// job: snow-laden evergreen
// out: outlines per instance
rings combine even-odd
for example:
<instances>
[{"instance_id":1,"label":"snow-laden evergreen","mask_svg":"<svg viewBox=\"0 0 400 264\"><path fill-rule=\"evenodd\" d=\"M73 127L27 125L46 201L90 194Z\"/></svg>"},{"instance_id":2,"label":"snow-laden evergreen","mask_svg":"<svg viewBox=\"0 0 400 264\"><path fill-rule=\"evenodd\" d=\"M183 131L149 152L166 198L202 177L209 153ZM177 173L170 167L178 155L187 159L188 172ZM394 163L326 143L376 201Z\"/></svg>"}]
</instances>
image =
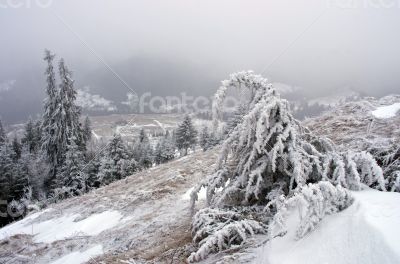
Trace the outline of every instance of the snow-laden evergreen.
<instances>
[{"instance_id":1,"label":"snow-laden evergreen","mask_svg":"<svg viewBox=\"0 0 400 264\"><path fill-rule=\"evenodd\" d=\"M22 141L23 145L26 146L30 153L34 153L38 150L40 143L40 134L39 136L40 131L38 131L34 122L31 118L30 118L26 124L24 134L21 141Z\"/></svg>"},{"instance_id":2,"label":"snow-laden evergreen","mask_svg":"<svg viewBox=\"0 0 400 264\"><path fill-rule=\"evenodd\" d=\"M1 119L0 120L0 145L4 144L5 143L7 139L6 135Z\"/></svg>"},{"instance_id":3,"label":"snow-laden evergreen","mask_svg":"<svg viewBox=\"0 0 400 264\"><path fill-rule=\"evenodd\" d=\"M207 209L200 210L193 218L192 229L193 241L199 245L199 248L196 252L192 253L188 259L189 262L193 262L201 260L207 257L209 254L224 250L236 246L240 246L244 244L248 238L258 233L264 233L266 229L264 225L258 221L246 219L242 213L229 210L215 209L205 208Z\"/></svg>"},{"instance_id":4,"label":"snow-laden evergreen","mask_svg":"<svg viewBox=\"0 0 400 264\"><path fill-rule=\"evenodd\" d=\"M138 141L135 143L133 151L133 158L138 162L138 166L142 169L150 168L153 164L154 155L152 145L151 147L149 139L144 129L141 129L140 132Z\"/></svg>"},{"instance_id":5,"label":"snow-laden evergreen","mask_svg":"<svg viewBox=\"0 0 400 264\"><path fill-rule=\"evenodd\" d=\"M115 133L113 137L107 146L107 150L105 155L101 161L101 165L99 169L99 179L102 184L108 184L114 181L119 180L128 176L135 172L137 168L137 164L135 160L129 157L126 147L122 139L121 135Z\"/></svg>"},{"instance_id":6,"label":"snow-laden evergreen","mask_svg":"<svg viewBox=\"0 0 400 264\"><path fill-rule=\"evenodd\" d=\"M386 179L386 188L391 191L400 192L400 147L394 145L388 148L372 149L371 151L374 155L374 156L382 167L383 169L384 178Z\"/></svg>"},{"instance_id":7,"label":"snow-laden evergreen","mask_svg":"<svg viewBox=\"0 0 400 264\"><path fill-rule=\"evenodd\" d=\"M46 153L49 162L54 169L58 164L57 153L57 145L55 139L55 127L57 121L55 117L55 110L57 106L57 99L56 99L58 91L56 81L55 72L54 68L53 63L55 57L56 56L46 49L44 59L47 63L47 67L45 72L46 78L46 92L47 96L44 102L44 113L42 119L42 141L42 148ZM51 176L54 177L56 172L57 171L53 170Z\"/></svg>"},{"instance_id":8,"label":"snow-laden evergreen","mask_svg":"<svg viewBox=\"0 0 400 264\"><path fill-rule=\"evenodd\" d=\"M161 164L169 161L175 158L175 146L171 136L170 135L168 131L166 133L157 144L154 153L154 162L157 164Z\"/></svg>"},{"instance_id":9,"label":"snow-laden evergreen","mask_svg":"<svg viewBox=\"0 0 400 264\"><path fill-rule=\"evenodd\" d=\"M193 125L192 121L189 115L185 115L184 119L180 125L178 127L176 131L176 142L177 148L181 151L182 155L187 155L188 150L189 148L194 149L197 142L197 132Z\"/></svg>"},{"instance_id":10,"label":"snow-laden evergreen","mask_svg":"<svg viewBox=\"0 0 400 264\"><path fill-rule=\"evenodd\" d=\"M228 120L225 133L229 134L231 132L235 129L237 125L241 123L243 119L243 117L247 112L248 109L247 109L246 105L242 104L240 104L237 108L233 114L233 116Z\"/></svg>"},{"instance_id":11,"label":"snow-laden evergreen","mask_svg":"<svg viewBox=\"0 0 400 264\"><path fill-rule=\"evenodd\" d=\"M381 169L371 155L365 152L351 152L341 153L335 150L335 146L327 139L314 136L294 118L290 112L289 103L280 97L274 89L264 78L251 72L240 72L231 75L229 80L224 81L216 94L213 113L219 116L222 112L223 98L228 89L248 90L251 96L247 108L247 112L240 123L235 126L223 143L216 171L206 179L195 187L192 196L192 211L198 197L198 193L202 187L207 187L207 205L213 208L223 208L229 206L264 206L278 198L277 193L289 197L308 184L316 184L321 181L326 181L338 186L358 191L364 185L385 190L385 183ZM211 228L207 235L212 239L213 234L218 231ZM214 116L214 126L217 126L218 116Z\"/></svg>"},{"instance_id":12,"label":"snow-laden evergreen","mask_svg":"<svg viewBox=\"0 0 400 264\"><path fill-rule=\"evenodd\" d=\"M68 191L68 195L80 195L86 191L86 184L87 176L84 169L85 165L85 161L84 154L80 149L75 140L71 139L69 145L68 143L65 161L61 169L61 173L57 174L57 185L61 188L65 187Z\"/></svg>"},{"instance_id":13,"label":"snow-laden evergreen","mask_svg":"<svg viewBox=\"0 0 400 264\"><path fill-rule=\"evenodd\" d=\"M287 199L282 195L281 195L268 204L266 209L268 210L272 207L277 210L272 221L269 226L269 234L271 239L277 234L286 232L286 224L288 213L292 208L296 208L299 214L300 222L296 234L297 239L300 239L313 230L325 216L336 213L345 209L351 205L353 201L353 198L348 190L339 185L335 186L329 182L325 181L322 181L315 184L309 184L299 188L295 192L291 197Z\"/></svg>"}]
</instances>

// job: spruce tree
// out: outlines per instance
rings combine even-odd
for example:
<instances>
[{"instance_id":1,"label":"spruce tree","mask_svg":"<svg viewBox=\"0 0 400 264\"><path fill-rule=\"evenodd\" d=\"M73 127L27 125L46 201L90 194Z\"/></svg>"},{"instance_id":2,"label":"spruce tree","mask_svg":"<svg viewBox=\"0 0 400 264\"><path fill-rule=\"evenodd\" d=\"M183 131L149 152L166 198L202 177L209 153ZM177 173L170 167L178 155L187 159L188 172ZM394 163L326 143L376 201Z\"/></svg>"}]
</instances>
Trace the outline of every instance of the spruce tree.
<instances>
[{"instance_id":1,"label":"spruce tree","mask_svg":"<svg viewBox=\"0 0 400 264\"><path fill-rule=\"evenodd\" d=\"M161 164L169 161L175 158L175 149L171 136L170 137L168 130L166 134L163 138L162 136L161 140L157 143L154 153L154 162L157 164Z\"/></svg>"},{"instance_id":2,"label":"spruce tree","mask_svg":"<svg viewBox=\"0 0 400 264\"><path fill-rule=\"evenodd\" d=\"M22 152L22 146L20 142L18 140L16 136L15 136L12 142L13 158L14 162L16 162L21 158Z\"/></svg>"},{"instance_id":3,"label":"spruce tree","mask_svg":"<svg viewBox=\"0 0 400 264\"><path fill-rule=\"evenodd\" d=\"M101 164L100 169L99 178L102 184L108 184L112 182L123 178L133 173L136 169L136 162L130 159L123 141L121 135L115 133L113 137L108 145L107 151L105 157L101 160Z\"/></svg>"},{"instance_id":4,"label":"spruce tree","mask_svg":"<svg viewBox=\"0 0 400 264\"><path fill-rule=\"evenodd\" d=\"M44 59L47 63L47 67L45 72L47 85L46 90L47 97L44 102L44 110L42 127L43 137L43 147L48 157L49 162L55 167L57 163L57 151L54 134L56 120L54 115L57 103L57 89L55 73L54 69L53 62L55 55L48 50L46 50Z\"/></svg>"},{"instance_id":5,"label":"spruce tree","mask_svg":"<svg viewBox=\"0 0 400 264\"><path fill-rule=\"evenodd\" d=\"M6 134L2 124L1 118L0 120L0 145L4 144L7 140Z\"/></svg>"},{"instance_id":6,"label":"spruce tree","mask_svg":"<svg viewBox=\"0 0 400 264\"><path fill-rule=\"evenodd\" d=\"M9 146L7 144L3 144L1 145L0 146L0 200L7 201L9 200L10 194L10 190L12 186L13 172L13 164L12 153Z\"/></svg>"},{"instance_id":7,"label":"spruce tree","mask_svg":"<svg viewBox=\"0 0 400 264\"><path fill-rule=\"evenodd\" d=\"M79 147L76 143L75 140L71 139L68 145L64 164L63 165L61 171L58 175L57 179L58 187L64 187L68 188L71 194L78 195L84 193L86 189L85 185L87 176L83 169L84 169L84 154L80 151Z\"/></svg>"},{"instance_id":8,"label":"spruce tree","mask_svg":"<svg viewBox=\"0 0 400 264\"><path fill-rule=\"evenodd\" d=\"M228 134L232 132L235 128L236 126L242 122L244 114L245 116L247 109L248 108L244 105L246 104L240 104L237 108L233 114L233 116L228 120L227 125L225 130L226 134Z\"/></svg>"},{"instance_id":9,"label":"spruce tree","mask_svg":"<svg viewBox=\"0 0 400 264\"><path fill-rule=\"evenodd\" d=\"M96 153L92 152L88 152L86 155L88 162L87 161L86 171L87 177L86 182L86 186L88 189L97 188L101 185L101 182L99 176L100 168L101 164L100 155L96 155Z\"/></svg>"},{"instance_id":10,"label":"spruce tree","mask_svg":"<svg viewBox=\"0 0 400 264\"><path fill-rule=\"evenodd\" d=\"M47 185L51 188L54 187L56 176L64 164L68 145L73 144L70 139L74 139L76 144L82 147L82 131L80 121L79 123L81 109L75 103L77 93L74 87L74 82L72 79L72 74L67 68L62 58L59 63L59 73L61 82L58 91L55 86L54 70L52 64L54 56L47 52L45 59L48 63L48 68L46 72L47 76L47 90L48 98L45 104L45 113L43 119L43 145L46 151L47 156L52 169Z\"/></svg>"},{"instance_id":11,"label":"spruce tree","mask_svg":"<svg viewBox=\"0 0 400 264\"><path fill-rule=\"evenodd\" d=\"M149 168L152 166L153 162L153 150L150 144L149 138L148 137L144 129L141 129L139 136L139 140L136 143L134 147L133 155L134 159L138 162L138 166L142 169Z\"/></svg>"},{"instance_id":12,"label":"spruce tree","mask_svg":"<svg viewBox=\"0 0 400 264\"><path fill-rule=\"evenodd\" d=\"M199 144L201 148L205 151L209 148L210 144L210 136L208 132L208 127L204 127L202 131L201 132L199 140Z\"/></svg>"},{"instance_id":13,"label":"spruce tree","mask_svg":"<svg viewBox=\"0 0 400 264\"><path fill-rule=\"evenodd\" d=\"M32 153L36 152L36 150L39 144L37 134L36 128L34 123L32 119L30 118L28 122L26 123L25 127L25 131L22 139L21 140L22 143L30 153Z\"/></svg>"},{"instance_id":14,"label":"spruce tree","mask_svg":"<svg viewBox=\"0 0 400 264\"><path fill-rule=\"evenodd\" d=\"M197 142L197 132L194 127L192 123L192 121L188 114L184 118L183 122L179 125L177 130L176 133L176 140L177 148L182 151L182 155L187 155L188 149L190 148L194 149L195 146Z\"/></svg>"}]
</instances>

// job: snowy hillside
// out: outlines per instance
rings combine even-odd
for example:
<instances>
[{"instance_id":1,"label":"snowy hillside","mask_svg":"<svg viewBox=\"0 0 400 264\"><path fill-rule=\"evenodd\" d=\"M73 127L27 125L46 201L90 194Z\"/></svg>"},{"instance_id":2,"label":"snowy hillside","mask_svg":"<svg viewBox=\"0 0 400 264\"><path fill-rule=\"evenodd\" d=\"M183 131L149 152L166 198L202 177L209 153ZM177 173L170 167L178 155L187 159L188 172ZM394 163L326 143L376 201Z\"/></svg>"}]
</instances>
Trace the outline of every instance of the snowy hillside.
<instances>
[{"instance_id":1,"label":"snowy hillside","mask_svg":"<svg viewBox=\"0 0 400 264\"><path fill-rule=\"evenodd\" d=\"M337 144L345 149L349 147L358 150L365 150L377 146L381 147L399 143L400 135L400 99L400 95L393 95L384 97L380 99L368 98L358 101L345 103L336 107L334 110L328 111L317 117L305 120L304 124L309 127L312 132L322 136L327 136Z\"/></svg>"},{"instance_id":2,"label":"snowy hillside","mask_svg":"<svg viewBox=\"0 0 400 264\"><path fill-rule=\"evenodd\" d=\"M0 229L0 262L13 263L72 263L77 264L86 262L93 263L132 263L157 262L163 263L167 260L174 263L182 263L187 257L190 252L186 249L191 243L190 227L191 219L190 215L188 193L192 187L193 183L212 171L216 156L216 150L207 152L199 152L137 174L94 191L82 196L66 200L51 206L45 210L31 215L20 221Z\"/></svg>"},{"instance_id":3,"label":"snowy hillside","mask_svg":"<svg viewBox=\"0 0 400 264\"><path fill-rule=\"evenodd\" d=\"M42 211L29 215L24 219L0 229L0 262L11 263L50 263L54 264L71 263L186 263L188 257L198 249L192 244L190 200L194 186L215 170L219 148L205 152L196 152L190 155L136 174L81 196L65 200ZM229 248L200 261L205 264L221 263L318 264L326 263L345 264L382 264L400 263L400 216L399 211L400 197L398 193L382 192L368 188L362 191L350 191L354 201L349 207L338 213L326 215L313 230L300 239L295 236L299 221L298 210L292 208L286 221L287 231L284 236L278 232L273 240L266 234L259 234L249 238L242 246ZM374 146L390 145L399 140L400 132L399 128L400 116L396 110L400 97L391 96L376 100L370 98L362 101L347 103L330 112L304 122L310 130L317 134L329 137L343 150L364 150ZM204 208L205 188L199 192L199 203L195 206L199 209Z\"/></svg>"}]
</instances>

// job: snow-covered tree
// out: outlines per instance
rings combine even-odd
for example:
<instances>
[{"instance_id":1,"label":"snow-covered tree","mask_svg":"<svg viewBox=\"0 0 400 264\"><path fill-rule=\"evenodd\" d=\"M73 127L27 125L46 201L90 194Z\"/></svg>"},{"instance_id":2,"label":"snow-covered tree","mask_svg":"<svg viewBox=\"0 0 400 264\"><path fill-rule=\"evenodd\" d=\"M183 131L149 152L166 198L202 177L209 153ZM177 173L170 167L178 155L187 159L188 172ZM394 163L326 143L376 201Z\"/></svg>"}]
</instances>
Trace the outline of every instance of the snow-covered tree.
<instances>
[{"instance_id":1,"label":"snow-covered tree","mask_svg":"<svg viewBox=\"0 0 400 264\"><path fill-rule=\"evenodd\" d=\"M243 118L243 116L247 113L247 109L245 105L244 104L240 104L237 108L233 114L233 116L228 120L226 128L225 133L228 134L234 130L236 126L240 124L242 122Z\"/></svg>"},{"instance_id":2,"label":"snow-covered tree","mask_svg":"<svg viewBox=\"0 0 400 264\"><path fill-rule=\"evenodd\" d=\"M199 140L199 144L201 148L205 151L209 148L210 138L210 136L208 132L208 127L205 126L201 132L200 135Z\"/></svg>"},{"instance_id":3,"label":"snow-covered tree","mask_svg":"<svg viewBox=\"0 0 400 264\"><path fill-rule=\"evenodd\" d=\"M157 143L154 153L154 160L156 164L161 164L169 161L175 158L175 147L171 137L168 131L165 136Z\"/></svg>"},{"instance_id":4,"label":"snow-covered tree","mask_svg":"<svg viewBox=\"0 0 400 264\"><path fill-rule=\"evenodd\" d=\"M363 184L383 190L385 189L382 171L370 154L365 152L357 153L352 152L342 153L335 150L335 146L327 139L314 136L291 115L288 102L282 99L267 80L250 72L241 72L230 75L230 79L222 82L222 87L217 91L216 100L213 104L214 110L214 126L218 126L218 115L222 113L223 99L228 89L248 89L250 96L242 121L235 126L223 143L216 171L195 187L192 193L192 210L198 197L197 194L203 186L207 188L207 204L211 207L216 208L235 207L242 206L255 208L266 205L281 195L285 195L290 199L291 195L308 184L317 184L323 180L337 186L354 190L359 190ZM218 230L211 229L207 237L212 237ZM234 239L235 235L229 232L227 239Z\"/></svg>"},{"instance_id":5,"label":"snow-covered tree","mask_svg":"<svg viewBox=\"0 0 400 264\"><path fill-rule=\"evenodd\" d=\"M0 145L4 144L7 140L6 134L3 126L2 123L1 118L0 120Z\"/></svg>"},{"instance_id":6,"label":"snow-covered tree","mask_svg":"<svg viewBox=\"0 0 400 264\"><path fill-rule=\"evenodd\" d=\"M101 180L99 176L100 169L101 165L101 161L100 156L93 153L94 154L89 154L88 157L89 160L86 167L86 171L87 177L86 184L87 188L91 189L92 188L98 188L101 184Z\"/></svg>"},{"instance_id":7,"label":"snow-covered tree","mask_svg":"<svg viewBox=\"0 0 400 264\"><path fill-rule=\"evenodd\" d=\"M38 136L39 132L35 124L31 118L30 118L26 124L24 134L21 140L22 143L27 149L30 153L35 153L37 150L39 146L40 141Z\"/></svg>"},{"instance_id":8,"label":"snow-covered tree","mask_svg":"<svg viewBox=\"0 0 400 264\"><path fill-rule=\"evenodd\" d=\"M11 187L12 187L13 173L13 165L12 152L10 148L7 144L4 144L0 145L0 200L7 201L9 200Z\"/></svg>"},{"instance_id":9,"label":"snow-covered tree","mask_svg":"<svg viewBox=\"0 0 400 264\"><path fill-rule=\"evenodd\" d=\"M273 233L282 233L286 232L286 223L288 215L291 211L293 213L298 212L299 216L299 221L296 232L297 239L301 239L308 233L312 231L326 215L330 215L336 213L345 209L351 205L353 201L351 194L348 190L339 185L335 186L329 182L325 181L322 181L315 184L309 184L299 188L295 192L288 200L282 195L278 197L267 205L267 210L270 210L270 206L275 208L276 212L272 221L269 226L269 234L271 238L278 234Z\"/></svg>"},{"instance_id":10,"label":"snow-covered tree","mask_svg":"<svg viewBox=\"0 0 400 264\"><path fill-rule=\"evenodd\" d=\"M249 102L248 113L243 117L243 121L233 130L223 144L216 173L210 176L209 180L198 186L206 185L208 189L208 203L216 205L221 204L264 204L268 202L266 198L268 193L279 183L283 188L283 193L288 194L292 190L307 183L313 183L323 180L328 180L346 187L357 189L361 181L370 186L377 185L384 190L382 172L379 167L367 153L338 153L328 139L315 137L295 119L291 115L288 102L280 98L272 86L263 78L250 72L241 72L231 75L230 80L224 81L222 91L229 88L244 89L249 89L253 95ZM223 188L222 192L215 192L216 188Z\"/></svg>"},{"instance_id":11,"label":"snow-covered tree","mask_svg":"<svg viewBox=\"0 0 400 264\"><path fill-rule=\"evenodd\" d=\"M192 121L189 115L185 115L184 119L180 125L178 127L176 131L176 144L178 149L182 151L182 155L187 155L187 152L189 148L195 149L194 148L197 142L197 132L192 123Z\"/></svg>"},{"instance_id":12,"label":"snow-covered tree","mask_svg":"<svg viewBox=\"0 0 400 264\"><path fill-rule=\"evenodd\" d=\"M47 156L52 169L50 181L47 185L54 187L55 178L65 160L68 145L72 144L70 139L74 139L79 146L82 146L82 131L80 121L80 109L75 102L77 93L74 87L74 82L72 79L72 74L67 68L62 58L59 63L59 73L61 82L58 89L56 89L54 69L52 63L55 56L46 51L45 59L48 63L48 67L46 72L47 76L47 93L48 97L45 103L45 113L43 117L43 146L46 151Z\"/></svg>"},{"instance_id":13,"label":"snow-covered tree","mask_svg":"<svg viewBox=\"0 0 400 264\"><path fill-rule=\"evenodd\" d=\"M15 155L12 144L4 144L0 146L0 200L10 202L14 200L16 201L20 200L23 196L25 188L29 185L29 181L28 177L26 164L20 161L15 159Z\"/></svg>"},{"instance_id":14,"label":"snow-covered tree","mask_svg":"<svg viewBox=\"0 0 400 264\"><path fill-rule=\"evenodd\" d=\"M12 144L13 155L13 159L16 163L21 157L22 153L22 146L20 142L19 141L16 136L15 136L11 144Z\"/></svg>"},{"instance_id":15,"label":"snow-covered tree","mask_svg":"<svg viewBox=\"0 0 400 264\"><path fill-rule=\"evenodd\" d=\"M135 143L133 151L133 155L134 159L138 162L138 166L141 168L150 168L153 164L153 149L151 145L148 137L144 129L141 129L138 141Z\"/></svg>"},{"instance_id":16,"label":"snow-covered tree","mask_svg":"<svg viewBox=\"0 0 400 264\"><path fill-rule=\"evenodd\" d=\"M206 209L201 210L193 217L192 226L192 231L193 241L199 245L199 249L190 255L188 259L189 262L199 261L207 257L209 254L228 249L234 246L240 246L244 244L248 238L255 234L266 233L266 226L258 221L246 219L241 212L229 210L204 208ZM250 209L247 213L251 215Z\"/></svg>"},{"instance_id":17,"label":"snow-covered tree","mask_svg":"<svg viewBox=\"0 0 400 264\"><path fill-rule=\"evenodd\" d=\"M386 147L382 147L378 149L371 149L375 159L377 160L378 164L382 166L384 177L386 181L386 186L388 190L396 192L400 192L400 147L396 145L393 145L388 148Z\"/></svg>"},{"instance_id":18,"label":"snow-covered tree","mask_svg":"<svg viewBox=\"0 0 400 264\"><path fill-rule=\"evenodd\" d=\"M85 163L84 154L80 151L79 147L76 142L76 139L71 139L67 147L66 157L63 165L60 171L57 175L57 184L58 188L68 188L70 193L74 195L80 195L86 191L86 182L87 176L85 172Z\"/></svg>"},{"instance_id":19,"label":"snow-covered tree","mask_svg":"<svg viewBox=\"0 0 400 264\"><path fill-rule=\"evenodd\" d=\"M101 161L101 165L99 171L99 178L102 184L108 184L112 182L126 177L133 173L136 169L137 165L135 160L129 157L126 148L122 139L119 134L114 134L114 135L107 147L107 152L105 156Z\"/></svg>"},{"instance_id":20,"label":"snow-covered tree","mask_svg":"<svg viewBox=\"0 0 400 264\"><path fill-rule=\"evenodd\" d=\"M42 126L42 141L42 147L46 154L49 162L52 166L51 177L55 177L56 169L58 162L58 152L55 134L56 125L55 110L57 106L57 95L58 91L56 82L56 78L54 69L53 62L55 55L48 50L46 50L44 59L47 64L46 73L45 71L46 79L46 91L47 97L44 102L44 110Z\"/></svg>"}]
</instances>

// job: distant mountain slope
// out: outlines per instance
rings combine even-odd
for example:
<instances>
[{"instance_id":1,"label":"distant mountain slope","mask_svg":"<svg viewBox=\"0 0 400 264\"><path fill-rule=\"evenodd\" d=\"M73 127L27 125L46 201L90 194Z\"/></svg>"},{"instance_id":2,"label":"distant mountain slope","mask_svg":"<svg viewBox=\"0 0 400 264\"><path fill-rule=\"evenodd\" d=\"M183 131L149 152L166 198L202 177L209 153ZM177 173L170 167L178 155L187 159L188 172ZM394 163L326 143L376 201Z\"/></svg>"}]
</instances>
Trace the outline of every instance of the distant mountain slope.
<instances>
[{"instance_id":1,"label":"distant mountain slope","mask_svg":"<svg viewBox=\"0 0 400 264\"><path fill-rule=\"evenodd\" d=\"M345 150L348 148L359 150L365 150L377 146L382 147L400 143L400 112L394 113L394 116L390 115L384 117L374 114L376 110L385 111L385 107L389 107L387 111L393 112L393 105L400 103L400 95L391 95L380 99L370 98L366 98L359 101L350 102L340 105L329 111L325 112L321 115L317 117L308 119L303 122L311 131L318 135L328 137Z\"/></svg>"}]
</instances>

